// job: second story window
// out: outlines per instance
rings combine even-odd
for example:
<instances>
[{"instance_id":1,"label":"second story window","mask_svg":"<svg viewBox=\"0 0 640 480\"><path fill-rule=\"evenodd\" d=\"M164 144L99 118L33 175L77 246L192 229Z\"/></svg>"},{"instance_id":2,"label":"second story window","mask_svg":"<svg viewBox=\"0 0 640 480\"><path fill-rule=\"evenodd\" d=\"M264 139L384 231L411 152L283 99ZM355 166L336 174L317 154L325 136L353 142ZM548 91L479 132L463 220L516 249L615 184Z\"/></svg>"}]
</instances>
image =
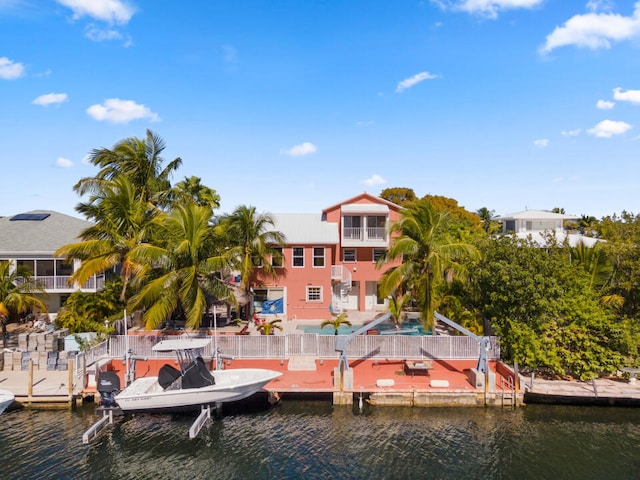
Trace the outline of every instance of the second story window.
<instances>
[{"instance_id":1,"label":"second story window","mask_svg":"<svg viewBox=\"0 0 640 480\"><path fill-rule=\"evenodd\" d=\"M324 247L313 247L313 266L316 267L324 267L325 265L325 251Z\"/></svg>"},{"instance_id":2,"label":"second story window","mask_svg":"<svg viewBox=\"0 0 640 480\"><path fill-rule=\"evenodd\" d=\"M353 263L357 261L356 254L356 250L354 249L343 249L343 262L348 263Z\"/></svg>"},{"instance_id":3,"label":"second story window","mask_svg":"<svg viewBox=\"0 0 640 480\"><path fill-rule=\"evenodd\" d=\"M274 267L282 267L284 262L283 249L282 247L275 247L273 248L274 252L272 255L271 261L271 265Z\"/></svg>"},{"instance_id":4,"label":"second story window","mask_svg":"<svg viewBox=\"0 0 640 480\"><path fill-rule=\"evenodd\" d=\"M376 262L384 255L385 251L384 249L373 249L373 254L372 256L374 264Z\"/></svg>"},{"instance_id":5,"label":"second story window","mask_svg":"<svg viewBox=\"0 0 640 480\"><path fill-rule=\"evenodd\" d=\"M302 247L293 247L292 250L292 266L295 267L304 267L304 248Z\"/></svg>"},{"instance_id":6,"label":"second story window","mask_svg":"<svg viewBox=\"0 0 640 480\"><path fill-rule=\"evenodd\" d=\"M343 238L348 239L354 240L358 240L362 238L362 218L359 216L343 216Z\"/></svg>"}]
</instances>

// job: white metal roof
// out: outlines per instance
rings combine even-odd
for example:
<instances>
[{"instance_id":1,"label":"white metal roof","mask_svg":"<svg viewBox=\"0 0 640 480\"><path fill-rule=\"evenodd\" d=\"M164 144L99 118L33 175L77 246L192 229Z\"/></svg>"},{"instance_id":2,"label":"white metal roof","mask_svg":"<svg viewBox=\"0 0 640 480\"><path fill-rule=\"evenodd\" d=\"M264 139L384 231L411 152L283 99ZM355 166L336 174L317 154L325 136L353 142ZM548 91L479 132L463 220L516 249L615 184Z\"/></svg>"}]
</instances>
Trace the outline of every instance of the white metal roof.
<instances>
[{"instance_id":1,"label":"white metal roof","mask_svg":"<svg viewBox=\"0 0 640 480\"><path fill-rule=\"evenodd\" d=\"M211 344L211 338L200 338L182 337L177 339L163 340L159 342L152 347L153 351L163 352L170 351L194 349L201 349Z\"/></svg>"},{"instance_id":2,"label":"white metal roof","mask_svg":"<svg viewBox=\"0 0 640 480\"><path fill-rule=\"evenodd\" d=\"M271 214L275 221L275 226L274 230L282 232L286 238L286 243L290 245L299 244L316 244L320 245L335 244L339 244L338 224L324 221L321 214L297 213L283 213L278 214Z\"/></svg>"},{"instance_id":3,"label":"white metal roof","mask_svg":"<svg viewBox=\"0 0 640 480\"><path fill-rule=\"evenodd\" d=\"M526 220L564 220L579 219L581 216L563 214L542 210L527 210L502 216L498 216L494 219L498 221L523 219Z\"/></svg>"}]
</instances>

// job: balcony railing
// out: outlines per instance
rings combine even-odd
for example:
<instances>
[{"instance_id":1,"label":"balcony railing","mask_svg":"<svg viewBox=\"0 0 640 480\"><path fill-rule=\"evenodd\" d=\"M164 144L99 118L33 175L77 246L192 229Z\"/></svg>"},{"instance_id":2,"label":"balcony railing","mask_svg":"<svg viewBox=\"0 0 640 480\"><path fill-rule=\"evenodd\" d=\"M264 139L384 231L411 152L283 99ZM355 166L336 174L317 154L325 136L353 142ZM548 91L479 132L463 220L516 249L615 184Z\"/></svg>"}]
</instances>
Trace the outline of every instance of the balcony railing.
<instances>
[{"instance_id":1,"label":"balcony railing","mask_svg":"<svg viewBox=\"0 0 640 480\"><path fill-rule=\"evenodd\" d=\"M36 276L28 277L31 281L36 282L44 288L47 292L66 291L70 291L75 290L75 286L68 283L71 277L62 275L63 276ZM82 290L98 290L102 288L105 280L103 275L91 277L82 287ZM25 277L17 277L16 280L17 284L22 284L26 281Z\"/></svg>"},{"instance_id":2,"label":"balcony railing","mask_svg":"<svg viewBox=\"0 0 640 480\"><path fill-rule=\"evenodd\" d=\"M369 242L387 242L387 231L385 227L369 227L365 228L359 227L344 227L342 233L343 241L351 242L355 241L364 243Z\"/></svg>"}]
</instances>

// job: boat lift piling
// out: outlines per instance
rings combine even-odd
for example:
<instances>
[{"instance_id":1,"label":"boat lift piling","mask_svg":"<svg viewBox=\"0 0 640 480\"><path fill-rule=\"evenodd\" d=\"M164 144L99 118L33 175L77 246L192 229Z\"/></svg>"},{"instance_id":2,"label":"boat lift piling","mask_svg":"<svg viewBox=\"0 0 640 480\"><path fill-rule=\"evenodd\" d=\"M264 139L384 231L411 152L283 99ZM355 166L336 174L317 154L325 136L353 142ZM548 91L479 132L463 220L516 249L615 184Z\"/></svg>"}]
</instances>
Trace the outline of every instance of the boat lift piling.
<instances>
[{"instance_id":1,"label":"boat lift piling","mask_svg":"<svg viewBox=\"0 0 640 480\"><path fill-rule=\"evenodd\" d=\"M198 434L204 425L211 417L211 408L208 404L206 407L202 405L201 412L192 425L189 430L189 438L194 439Z\"/></svg>"},{"instance_id":2,"label":"boat lift piling","mask_svg":"<svg viewBox=\"0 0 640 480\"><path fill-rule=\"evenodd\" d=\"M113 409L104 409L103 412L103 416L92 426L86 431L84 433L82 437L83 444L88 444L91 440L95 439L102 430L108 425L113 424Z\"/></svg>"}]
</instances>

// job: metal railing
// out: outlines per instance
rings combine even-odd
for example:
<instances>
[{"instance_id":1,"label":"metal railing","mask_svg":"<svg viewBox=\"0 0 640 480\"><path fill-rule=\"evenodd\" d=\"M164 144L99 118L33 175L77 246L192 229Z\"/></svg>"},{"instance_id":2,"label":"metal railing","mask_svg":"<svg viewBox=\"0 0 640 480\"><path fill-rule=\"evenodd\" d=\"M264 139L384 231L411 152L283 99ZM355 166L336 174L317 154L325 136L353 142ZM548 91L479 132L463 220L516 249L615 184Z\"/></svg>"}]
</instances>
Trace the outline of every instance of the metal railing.
<instances>
[{"instance_id":1,"label":"metal railing","mask_svg":"<svg viewBox=\"0 0 640 480\"><path fill-rule=\"evenodd\" d=\"M15 278L18 285L24 284L27 280L36 282L48 291L67 291L74 290L75 286L69 283L71 277L62 275L60 276L42 276L20 277ZM103 275L91 277L82 287L83 290L100 290L104 285L105 279Z\"/></svg>"},{"instance_id":2,"label":"metal railing","mask_svg":"<svg viewBox=\"0 0 640 480\"><path fill-rule=\"evenodd\" d=\"M473 338L458 336L413 336L391 335L363 335L353 339L347 349L347 357L352 358L393 359L436 359L449 360L478 359L480 352L478 344ZM332 335L304 334L288 334L284 335L260 336L223 335L211 337L211 343L203 351L203 356L214 357L214 343L222 354L229 355L239 359L286 359L293 355L313 355L319 358L338 359L340 355L336 351L336 337ZM151 358L173 358L173 352L153 352L151 348L158 342L175 336L137 336L129 336L128 347L135 355ZM123 358L127 349L125 336L111 336L109 342L109 356L116 358ZM500 351L497 337L491 337L491 348L488 353L489 360L496 360L500 358Z\"/></svg>"}]
</instances>

